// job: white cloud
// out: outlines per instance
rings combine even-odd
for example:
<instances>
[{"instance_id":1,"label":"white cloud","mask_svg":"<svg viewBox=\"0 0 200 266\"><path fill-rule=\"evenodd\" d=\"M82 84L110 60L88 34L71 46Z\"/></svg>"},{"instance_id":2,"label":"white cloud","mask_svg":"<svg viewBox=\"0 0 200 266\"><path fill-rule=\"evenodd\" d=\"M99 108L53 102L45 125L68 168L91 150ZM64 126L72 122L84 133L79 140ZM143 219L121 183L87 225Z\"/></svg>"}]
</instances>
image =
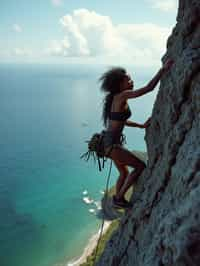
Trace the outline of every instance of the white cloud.
<instances>
[{"instance_id":1,"label":"white cloud","mask_svg":"<svg viewBox=\"0 0 200 266\"><path fill-rule=\"evenodd\" d=\"M99 58L103 58L111 63L116 62L121 63L119 62L133 63L136 65L153 65L158 63L165 51L167 38L171 32L171 28L163 27L151 23L137 24L122 24L114 25L110 17L97 14L96 12L85 9L77 9L79 10L74 10L72 14L68 14L61 18L60 22L65 31L65 35L62 41L55 40L51 42L48 53L59 56L76 57Z\"/></svg>"},{"instance_id":2,"label":"white cloud","mask_svg":"<svg viewBox=\"0 0 200 266\"><path fill-rule=\"evenodd\" d=\"M22 31L22 30L21 26L17 24L13 24L13 29L16 33L17 32L21 33Z\"/></svg>"},{"instance_id":3,"label":"white cloud","mask_svg":"<svg viewBox=\"0 0 200 266\"><path fill-rule=\"evenodd\" d=\"M178 0L148 0L152 3L152 7L160 10L166 12L177 11L178 5Z\"/></svg>"},{"instance_id":4,"label":"white cloud","mask_svg":"<svg viewBox=\"0 0 200 266\"><path fill-rule=\"evenodd\" d=\"M45 52L45 54L50 55L60 56L64 56L65 54L65 52L62 45L63 41L52 40L50 44L50 48L48 48Z\"/></svg>"},{"instance_id":5,"label":"white cloud","mask_svg":"<svg viewBox=\"0 0 200 266\"><path fill-rule=\"evenodd\" d=\"M56 6L61 6L63 3L63 1L61 0L51 0L53 5Z\"/></svg>"},{"instance_id":6,"label":"white cloud","mask_svg":"<svg viewBox=\"0 0 200 266\"><path fill-rule=\"evenodd\" d=\"M28 49L22 48L14 48L14 50L12 52L13 55L18 56L31 56L32 55L32 51Z\"/></svg>"}]
</instances>

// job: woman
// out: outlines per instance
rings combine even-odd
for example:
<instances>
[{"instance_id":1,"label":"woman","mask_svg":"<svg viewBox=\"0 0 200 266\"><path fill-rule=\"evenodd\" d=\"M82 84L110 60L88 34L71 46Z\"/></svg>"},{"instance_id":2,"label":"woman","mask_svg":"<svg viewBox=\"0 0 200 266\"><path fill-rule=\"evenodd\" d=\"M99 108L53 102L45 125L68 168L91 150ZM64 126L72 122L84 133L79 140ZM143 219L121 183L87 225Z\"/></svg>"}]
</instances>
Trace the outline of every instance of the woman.
<instances>
[{"instance_id":1,"label":"woman","mask_svg":"<svg viewBox=\"0 0 200 266\"><path fill-rule=\"evenodd\" d=\"M113 204L117 207L127 208L131 207L131 203L125 200L125 194L130 187L137 179L141 174L145 167L145 164L135 156L128 150L123 147L123 135L122 133L125 126L132 127L147 128L151 122L149 118L144 124L140 124L127 120L131 115L130 109L127 103L128 100L134 98L139 97L153 90L156 86L164 74L171 68L173 61L168 59L167 61L148 84L149 85L134 91L134 83L130 76L127 74L125 69L119 67L111 69L102 75L100 79L101 83L101 88L106 94L104 100L103 113L102 117L106 128L104 138L104 144L105 156L111 158L114 162L119 172L119 177L116 184L116 194L113 198ZM128 166L135 168L129 174Z\"/></svg>"}]
</instances>

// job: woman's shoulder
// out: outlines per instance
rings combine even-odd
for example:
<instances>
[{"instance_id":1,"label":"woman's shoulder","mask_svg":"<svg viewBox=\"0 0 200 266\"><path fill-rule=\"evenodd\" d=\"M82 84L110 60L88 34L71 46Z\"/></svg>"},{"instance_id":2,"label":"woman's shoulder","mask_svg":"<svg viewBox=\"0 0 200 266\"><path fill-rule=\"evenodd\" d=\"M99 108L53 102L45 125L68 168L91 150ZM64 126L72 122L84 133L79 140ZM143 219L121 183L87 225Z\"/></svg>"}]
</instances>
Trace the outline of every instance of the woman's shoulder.
<instances>
[{"instance_id":1,"label":"woman's shoulder","mask_svg":"<svg viewBox=\"0 0 200 266\"><path fill-rule=\"evenodd\" d=\"M115 101L118 101L120 103L125 103L127 99L126 95L127 97L127 93L128 95L131 91L132 93L132 90L123 90L123 91L119 93L116 95L115 96Z\"/></svg>"},{"instance_id":2,"label":"woman's shoulder","mask_svg":"<svg viewBox=\"0 0 200 266\"><path fill-rule=\"evenodd\" d=\"M116 110L123 110L126 105L127 105L127 101L121 96L121 93L120 93L116 95L115 95L113 99L112 107L112 111L114 108L114 110L118 109Z\"/></svg>"},{"instance_id":3,"label":"woman's shoulder","mask_svg":"<svg viewBox=\"0 0 200 266\"><path fill-rule=\"evenodd\" d=\"M135 91L128 89L130 90L123 90L120 94L120 99L123 101L125 101L129 99L130 98L134 98L135 96Z\"/></svg>"}]
</instances>

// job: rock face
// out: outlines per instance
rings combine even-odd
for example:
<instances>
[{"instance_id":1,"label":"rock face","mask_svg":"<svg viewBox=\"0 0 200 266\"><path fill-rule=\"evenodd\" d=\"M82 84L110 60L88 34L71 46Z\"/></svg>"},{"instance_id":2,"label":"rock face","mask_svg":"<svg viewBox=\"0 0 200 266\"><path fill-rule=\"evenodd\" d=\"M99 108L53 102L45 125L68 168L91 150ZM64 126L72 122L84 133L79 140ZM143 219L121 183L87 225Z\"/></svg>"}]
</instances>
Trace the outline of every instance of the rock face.
<instances>
[{"instance_id":1,"label":"rock face","mask_svg":"<svg viewBox=\"0 0 200 266\"><path fill-rule=\"evenodd\" d=\"M134 205L131 211L122 218L119 230L115 232L107 244L103 254L96 264L98 266L179 266L200 266L200 260L200 0L180 0L177 18L177 23L167 43L167 51L163 59L169 56L175 60L174 68L161 80L160 89L153 110L151 125L148 129L145 136L149 158L147 167L137 182L132 199Z\"/></svg>"}]
</instances>

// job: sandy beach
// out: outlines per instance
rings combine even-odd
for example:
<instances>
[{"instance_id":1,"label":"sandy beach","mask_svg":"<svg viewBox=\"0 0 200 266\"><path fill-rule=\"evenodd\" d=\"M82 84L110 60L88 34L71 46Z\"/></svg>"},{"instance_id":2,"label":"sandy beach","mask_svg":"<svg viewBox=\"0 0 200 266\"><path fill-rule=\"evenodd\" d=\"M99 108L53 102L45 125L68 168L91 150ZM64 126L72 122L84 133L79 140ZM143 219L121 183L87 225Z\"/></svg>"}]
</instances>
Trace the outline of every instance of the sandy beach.
<instances>
[{"instance_id":1,"label":"sandy beach","mask_svg":"<svg viewBox=\"0 0 200 266\"><path fill-rule=\"evenodd\" d=\"M91 237L81 256L80 257L75 259L70 262L67 263L66 266L78 266L85 262L86 262L88 256L92 254L92 253L96 247L99 237L100 233L100 229L99 232ZM103 229L103 234L105 234L109 227L111 223L112 222L105 221Z\"/></svg>"}]
</instances>

